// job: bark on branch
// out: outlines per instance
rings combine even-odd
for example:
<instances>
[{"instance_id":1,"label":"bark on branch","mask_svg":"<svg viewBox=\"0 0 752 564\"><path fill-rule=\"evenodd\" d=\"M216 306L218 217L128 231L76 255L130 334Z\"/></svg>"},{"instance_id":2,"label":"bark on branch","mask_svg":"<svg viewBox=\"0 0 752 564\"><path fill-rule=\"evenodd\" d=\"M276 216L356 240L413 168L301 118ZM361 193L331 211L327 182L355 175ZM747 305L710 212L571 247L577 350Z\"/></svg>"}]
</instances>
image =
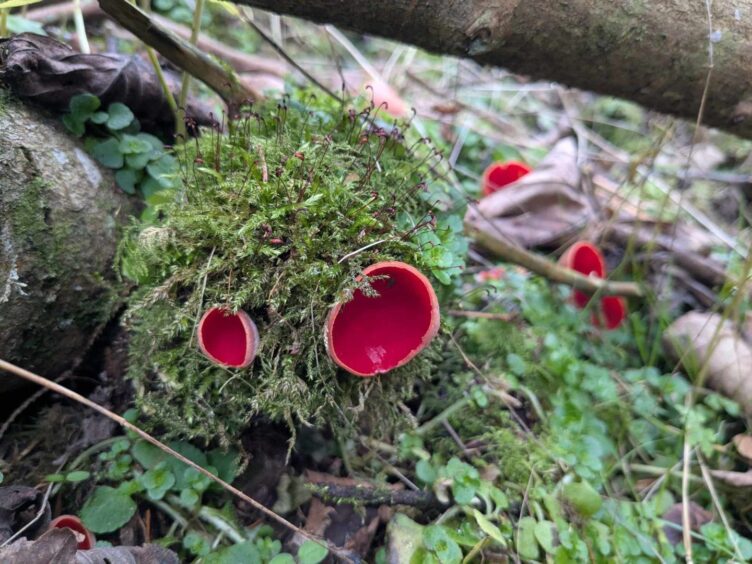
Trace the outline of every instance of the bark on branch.
<instances>
[{"instance_id":1,"label":"bark on branch","mask_svg":"<svg viewBox=\"0 0 752 564\"><path fill-rule=\"evenodd\" d=\"M663 112L694 120L698 114L709 69L709 46L712 34L714 58L703 122L752 139L752 0L713 3L710 23L705 2L681 0L573 0L565 2L546 0L381 0L377 2L365 0L233 0L238 2L319 22L333 23L353 30L411 43L431 51L471 58L481 63L502 66L514 72L604 94L622 97Z\"/></svg>"}]
</instances>

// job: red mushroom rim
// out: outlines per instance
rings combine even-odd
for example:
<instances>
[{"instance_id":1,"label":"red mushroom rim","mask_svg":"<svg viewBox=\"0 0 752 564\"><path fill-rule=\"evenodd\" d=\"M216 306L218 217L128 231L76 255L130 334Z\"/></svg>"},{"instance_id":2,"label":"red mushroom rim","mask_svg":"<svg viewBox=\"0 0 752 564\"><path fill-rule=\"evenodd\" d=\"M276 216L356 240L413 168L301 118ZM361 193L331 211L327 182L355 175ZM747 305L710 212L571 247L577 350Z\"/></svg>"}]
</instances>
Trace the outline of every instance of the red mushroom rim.
<instances>
[{"instance_id":1,"label":"red mushroom rim","mask_svg":"<svg viewBox=\"0 0 752 564\"><path fill-rule=\"evenodd\" d=\"M620 326L626 316L627 310L626 302L623 297L615 296L606 296L601 299L600 306L600 311L593 314L593 324L597 326L603 325L607 330L613 330ZM602 314L602 323L600 318Z\"/></svg>"},{"instance_id":2,"label":"red mushroom rim","mask_svg":"<svg viewBox=\"0 0 752 564\"><path fill-rule=\"evenodd\" d=\"M563 266L587 276L592 275L602 279L605 275L605 261L598 247L586 241L580 241L573 244L562 256L559 262ZM575 289L572 295L572 299L577 308L583 309L590 300L591 297L583 292Z\"/></svg>"},{"instance_id":3,"label":"red mushroom rim","mask_svg":"<svg viewBox=\"0 0 752 564\"><path fill-rule=\"evenodd\" d=\"M198 324L198 342L201 352L215 363L226 367L241 368L249 366L255 357L258 348L259 338L256 326L247 313L241 310L234 314L227 309L215 307L205 312Z\"/></svg>"},{"instance_id":4,"label":"red mushroom rim","mask_svg":"<svg viewBox=\"0 0 752 564\"><path fill-rule=\"evenodd\" d=\"M49 529L60 528L67 528L73 531L76 536L78 550L89 550L94 548L96 541L95 537L83 524L79 518L73 515L61 515L50 522Z\"/></svg>"},{"instance_id":5,"label":"red mushroom rim","mask_svg":"<svg viewBox=\"0 0 752 564\"><path fill-rule=\"evenodd\" d=\"M367 267L363 272L363 276L382 277L371 281L371 286L379 295L370 298L357 289L350 301L336 304L330 312L326 325L326 343L329 354L335 363L352 374L363 377L369 377L384 373L404 365L424 349L438 332L440 324L438 299L428 279L413 266L400 262L380 262Z\"/></svg>"},{"instance_id":6,"label":"red mushroom rim","mask_svg":"<svg viewBox=\"0 0 752 564\"><path fill-rule=\"evenodd\" d=\"M493 193L518 180L530 172L532 170L526 164L514 161L508 162L497 162L493 163L486 168L483 175L483 194L488 195Z\"/></svg>"}]
</instances>

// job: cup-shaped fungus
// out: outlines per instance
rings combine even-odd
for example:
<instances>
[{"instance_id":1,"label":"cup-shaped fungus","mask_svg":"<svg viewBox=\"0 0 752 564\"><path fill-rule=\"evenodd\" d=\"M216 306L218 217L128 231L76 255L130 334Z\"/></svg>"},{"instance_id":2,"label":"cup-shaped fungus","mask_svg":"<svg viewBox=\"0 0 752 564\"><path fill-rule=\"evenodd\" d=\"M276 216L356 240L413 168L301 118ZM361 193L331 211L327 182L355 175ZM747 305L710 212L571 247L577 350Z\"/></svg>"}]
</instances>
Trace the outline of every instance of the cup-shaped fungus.
<instances>
[{"instance_id":1,"label":"cup-shaped fungus","mask_svg":"<svg viewBox=\"0 0 752 564\"><path fill-rule=\"evenodd\" d=\"M599 311L593 315L593 324L598 327L602 326L608 330L613 330L620 326L623 321L626 317L627 311L626 301L621 296L606 296L601 299Z\"/></svg>"},{"instance_id":2,"label":"cup-shaped fungus","mask_svg":"<svg viewBox=\"0 0 752 564\"><path fill-rule=\"evenodd\" d=\"M352 300L336 304L331 310L326 323L326 343L329 354L335 363L352 374L363 377L369 377L388 372L406 364L427 346L439 330L440 320L438 299L428 279L413 266L400 262L378 262L363 270L363 276L373 278L369 284L378 296L367 296L360 290L355 290Z\"/></svg>"},{"instance_id":3,"label":"cup-shaped fungus","mask_svg":"<svg viewBox=\"0 0 752 564\"><path fill-rule=\"evenodd\" d=\"M73 515L61 515L50 522L49 529L60 528L68 528L75 534L78 550L89 550L95 547L96 540L94 534L89 531L83 524L79 518Z\"/></svg>"},{"instance_id":4,"label":"cup-shaped fungus","mask_svg":"<svg viewBox=\"0 0 752 564\"><path fill-rule=\"evenodd\" d=\"M586 276L594 276L598 278L604 278L606 269L605 266L605 261L598 247L586 241L578 241L571 246L560 258L559 263L563 266ZM581 309L585 307L590 300L590 296L580 291L575 289L572 294L572 299L575 306Z\"/></svg>"},{"instance_id":5,"label":"cup-shaped fungus","mask_svg":"<svg viewBox=\"0 0 752 564\"><path fill-rule=\"evenodd\" d=\"M482 177L482 195L487 196L515 182L532 171L526 164L514 161L508 162L495 162L489 165L485 170Z\"/></svg>"},{"instance_id":6,"label":"cup-shaped fungus","mask_svg":"<svg viewBox=\"0 0 752 564\"><path fill-rule=\"evenodd\" d=\"M247 313L240 309L236 314L224 308L214 307L205 312L198 324L198 344L202 353L215 363L223 366L235 368L243 368L249 366L255 358L259 342L259 336L256 326Z\"/></svg>"}]
</instances>

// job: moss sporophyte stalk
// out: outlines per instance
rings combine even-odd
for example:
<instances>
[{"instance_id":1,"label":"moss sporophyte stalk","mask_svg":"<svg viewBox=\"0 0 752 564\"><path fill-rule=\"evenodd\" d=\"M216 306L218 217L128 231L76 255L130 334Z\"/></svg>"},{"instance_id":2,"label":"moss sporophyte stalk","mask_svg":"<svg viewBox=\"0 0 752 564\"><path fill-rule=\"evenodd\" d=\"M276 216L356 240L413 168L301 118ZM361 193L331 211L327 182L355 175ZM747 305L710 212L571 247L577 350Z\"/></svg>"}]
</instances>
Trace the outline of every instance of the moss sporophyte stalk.
<instances>
[{"instance_id":1,"label":"moss sporophyte stalk","mask_svg":"<svg viewBox=\"0 0 752 564\"><path fill-rule=\"evenodd\" d=\"M133 226L122 244L120 265L124 275L138 283L125 320L131 331L129 376L135 383L138 401L144 413L176 435L231 440L255 415L290 424L336 422L342 430L372 421L377 433L400 423L399 402L411 396L416 379L431 377L439 339L407 363L395 362L395 369L374 378L358 378L339 368L326 352L326 318L334 306L379 295L385 274L362 275L371 264L398 261L429 277L437 290L462 271L461 252L464 243L456 217L443 216L442 200L448 188L430 172L438 157L426 141L405 142L404 125L381 125L371 108L359 111L301 95L255 109L229 124L227 135L213 130L175 150L180 162L179 186L152 216L161 220ZM242 362L215 362L197 346L197 328L203 316L213 308L251 319L258 331L258 344L246 338L249 324L234 324L244 349L216 353L256 357L248 367ZM415 329L423 335L434 334L439 311L427 313L429 326Z\"/></svg>"}]
</instances>

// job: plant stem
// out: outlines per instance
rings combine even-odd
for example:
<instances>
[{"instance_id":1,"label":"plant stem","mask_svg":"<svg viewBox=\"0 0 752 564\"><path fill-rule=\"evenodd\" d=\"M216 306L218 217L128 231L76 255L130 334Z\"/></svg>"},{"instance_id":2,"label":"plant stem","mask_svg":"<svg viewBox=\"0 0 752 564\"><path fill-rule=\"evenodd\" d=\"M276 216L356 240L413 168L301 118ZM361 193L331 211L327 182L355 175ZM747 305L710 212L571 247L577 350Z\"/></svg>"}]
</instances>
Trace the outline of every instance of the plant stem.
<instances>
[{"instance_id":1,"label":"plant stem","mask_svg":"<svg viewBox=\"0 0 752 564\"><path fill-rule=\"evenodd\" d=\"M419 436L425 435L453 415L468 405L471 401L470 397L463 397L448 407L433 418L417 428L413 433Z\"/></svg>"},{"instance_id":2,"label":"plant stem","mask_svg":"<svg viewBox=\"0 0 752 564\"><path fill-rule=\"evenodd\" d=\"M81 4L80 0L74 0L74 8L73 17L80 50L84 54L90 54L91 51L86 33L84 20L81 8Z\"/></svg>"},{"instance_id":3,"label":"plant stem","mask_svg":"<svg viewBox=\"0 0 752 564\"><path fill-rule=\"evenodd\" d=\"M185 109L191 78L190 74L184 71L182 77L181 86L178 103L178 119L183 123L183 129L185 129ZM195 46L198 42L204 6L204 0L196 0L196 4L193 16L190 39L190 43ZM185 131L181 131L180 134L185 135Z\"/></svg>"}]
</instances>

